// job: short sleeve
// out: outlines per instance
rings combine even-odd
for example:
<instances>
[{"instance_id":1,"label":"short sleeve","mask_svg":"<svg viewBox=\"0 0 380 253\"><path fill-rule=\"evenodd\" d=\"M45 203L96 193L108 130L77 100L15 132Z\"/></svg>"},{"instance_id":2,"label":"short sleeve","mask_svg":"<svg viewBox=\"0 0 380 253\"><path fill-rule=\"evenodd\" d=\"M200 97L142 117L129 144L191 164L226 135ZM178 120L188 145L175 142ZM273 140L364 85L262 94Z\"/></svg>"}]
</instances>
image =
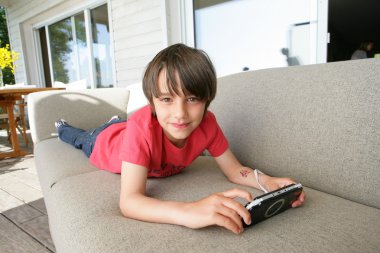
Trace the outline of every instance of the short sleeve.
<instances>
[{"instance_id":1,"label":"short sleeve","mask_svg":"<svg viewBox=\"0 0 380 253\"><path fill-rule=\"evenodd\" d=\"M229 145L227 140L225 136L217 122L215 116L210 112L208 112L208 116L207 114L208 119L205 126L210 136L210 141L207 149L209 152L213 157L217 157L221 155L227 150Z\"/></svg>"}]
</instances>

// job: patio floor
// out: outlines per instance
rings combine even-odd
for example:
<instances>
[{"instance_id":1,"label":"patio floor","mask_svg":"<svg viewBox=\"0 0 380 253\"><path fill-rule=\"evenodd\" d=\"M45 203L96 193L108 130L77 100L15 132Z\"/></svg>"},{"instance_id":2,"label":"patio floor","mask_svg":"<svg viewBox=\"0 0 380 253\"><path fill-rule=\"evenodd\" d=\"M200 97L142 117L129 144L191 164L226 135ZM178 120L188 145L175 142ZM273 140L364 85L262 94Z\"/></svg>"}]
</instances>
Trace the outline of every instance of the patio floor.
<instances>
[{"instance_id":1,"label":"patio floor","mask_svg":"<svg viewBox=\"0 0 380 253\"><path fill-rule=\"evenodd\" d=\"M56 252L51 238L48 223L48 219L43 197L34 164L34 159L33 154L24 157L0 160L0 252L5 253L12 252ZM4 130L0 130L0 153L8 150L10 146ZM20 145L23 146L24 142L20 138ZM33 152L30 146L28 151Z\"/></svg>"}]
</instances>

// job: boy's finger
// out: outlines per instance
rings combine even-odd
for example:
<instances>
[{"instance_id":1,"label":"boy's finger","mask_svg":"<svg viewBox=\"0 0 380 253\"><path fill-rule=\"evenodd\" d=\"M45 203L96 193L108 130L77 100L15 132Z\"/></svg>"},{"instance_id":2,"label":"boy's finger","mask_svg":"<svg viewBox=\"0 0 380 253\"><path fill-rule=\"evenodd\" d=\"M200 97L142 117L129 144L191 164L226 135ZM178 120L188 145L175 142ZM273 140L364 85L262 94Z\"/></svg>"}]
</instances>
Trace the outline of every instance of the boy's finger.
<instances>
[{"instance_id":1,"label":"boy's finger","mask_svg":"<svg viewBox=\"0 0 380 253\"><path fill-rule=\"evenodd\" d=\"M247 191L241 189L235 188L219 193L226 197L230 198L234 198L238 197L246 199L248 201L252 201L252 194Z\"/></svg>"},{"instance_id":2,"label":"boy's finger","mask_svg":"<svg viewBox=\"0 0 380 253\"><path fill-rule=\"evenodd\" d=\"M229 208L235 212L236 212L239 217L239 219L238 224L240 225L241 224L241 220L240 217L243 218L243 219L246 224L250 224L251 222L251 216L247 209L242 205L236 201L228 198L223 201L223 205Z\"/></svg>"},{"instance_id":3,"label":"boy's finger","mask_svg":"<svg viewBox=\"0 0 380 253\"><path fill-rule=\"evenodd\" d=\"M219 226L224 227L229 230L236 234L242 233L239 227L240 226L237 226L235 222L234 222L229 218L227 216L221 215L220 214L216 216L215 224Z\"/></svg>"},{"instance_id":4,"label":"boy's finger","mask_svg":"<svg viewBox=\"0 0 380 253\"><path fill-rule=\"evenodd\" d=\"M292 203L292 207L298 207L302 205L305 200L305 193L303 190L297 200Z\"/></svg>"},{"instance_id":5,"label":"boy's finger","mask_svg":"<svg viewBox=\"0 0 380 253\"><path fill-rule=\"evenodd\" d=\"M243 230L243 225L241 219L241 218L236 211L226 206L222 205L218 211L218 213L230 219L238 226L239 230Z\"/></svg>"}]
</instances>

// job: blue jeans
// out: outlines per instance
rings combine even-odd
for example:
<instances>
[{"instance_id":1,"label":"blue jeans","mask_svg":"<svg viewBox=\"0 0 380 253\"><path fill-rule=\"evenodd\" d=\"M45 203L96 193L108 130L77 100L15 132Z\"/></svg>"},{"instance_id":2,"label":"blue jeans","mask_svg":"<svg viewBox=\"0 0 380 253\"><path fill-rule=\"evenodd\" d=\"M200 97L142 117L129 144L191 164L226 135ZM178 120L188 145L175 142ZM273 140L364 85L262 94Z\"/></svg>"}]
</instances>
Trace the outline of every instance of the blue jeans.
<instances>
[{"instance_id":1,"label":"blue jeans","mask_svg":"<svg viewBox=\"0 0 380 253\"><path fill-rule=\"evenodd\" d=\"M85 130L74 127L68 124L61 125L58 129L58 133L59 139L65 142L74 146L75 148L80 149L85 153L88 158L91 154L96 141L97 136L106 128L113 124L118 123L125 121L126 120L122 120L115 119L97 128L85 131Z\"/></svg>"}]
</instances>

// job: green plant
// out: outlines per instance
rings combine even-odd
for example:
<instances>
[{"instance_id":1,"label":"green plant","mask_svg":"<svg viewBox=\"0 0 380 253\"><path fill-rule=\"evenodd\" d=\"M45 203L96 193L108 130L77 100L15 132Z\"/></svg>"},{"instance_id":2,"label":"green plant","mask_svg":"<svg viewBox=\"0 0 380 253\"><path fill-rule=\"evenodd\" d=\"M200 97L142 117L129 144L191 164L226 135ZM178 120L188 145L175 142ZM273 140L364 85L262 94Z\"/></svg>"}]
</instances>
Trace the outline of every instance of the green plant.
<instances>
[{"instance_id":1,"label":"green plant","mask_svg":"<svg viewBox=\"0 0 380 253\"><path fill-rule=\"evenodd\" d=\"M1 47L0 50L0 68L3 69L7 67L11 69L11 70L14 75L14 69L15 67L13 63L15 61L18 59L19 55L18 53L12 50L11 52L9 45L10 44L6 44L5 47Z\"/></svg>"}]
</instances>

